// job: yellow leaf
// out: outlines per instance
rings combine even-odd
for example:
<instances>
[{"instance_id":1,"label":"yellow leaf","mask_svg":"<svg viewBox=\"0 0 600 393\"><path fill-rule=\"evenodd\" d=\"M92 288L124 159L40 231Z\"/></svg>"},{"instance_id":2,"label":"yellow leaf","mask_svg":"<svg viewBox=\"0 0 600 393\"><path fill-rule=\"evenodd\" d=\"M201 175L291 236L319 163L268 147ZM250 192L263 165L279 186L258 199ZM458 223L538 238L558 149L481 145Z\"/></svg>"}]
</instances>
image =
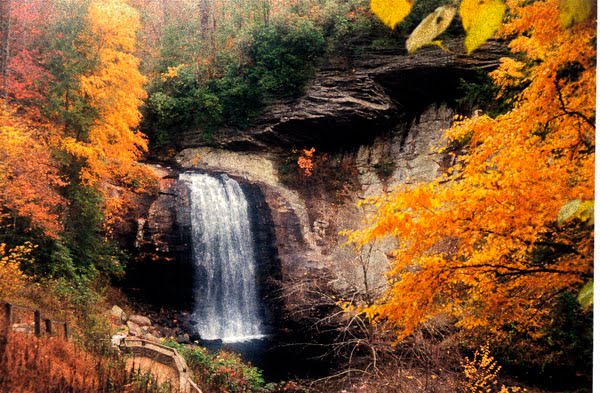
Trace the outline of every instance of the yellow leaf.
<instances>
[{"instance_id":1,"label":"yellow leaf","mask_svg":"<svg viewBox=\"0 0 600 393\"><path fill-rule=\"evenodd\" d=\"M446 5L437 8L431 13L416 27L407 40L406 45L408 52L412 53L422 46L432 44L433 39L435 38L447 29L456 13L456 8L450 5Z\"/></svg>"},{"instance_id":2,"label":"yellow leaf","mask_svg":"<svg viewBox=\"0 0 600 393\"><path fill-rule=\"evenodd\" d=\"M593 1L589 0L561 0L559 5L560 17L560 21L563 27L567 28L576 23L578 23L584 20L591 14Z\"/></svg>"},{"instance_id":3,"label":"yellow leaf","mask_svg":"<svg viewBox=\"0 0 600 393\"><path fill-rule=\"evenodd\" d=\"M414 0L371 0L371 9L376 16L386 25L393 29L399 23L410 13Z\"/></svg>"},{"instance_id":4,"label":"yellow leaf","mask_svg":"<svg viewBox=\"0 0 600 393\"><path fill-rule=\"evenodd\" d=\"M451 52L451 50L445 46L441 40L434 40L436 41L432 41L431 44L437 46L441 49L446 52ZM444 150L446 149L442 149L442 153Z\"/></svg>"},{"instance_id":5,"label":"yellow leaf","mask_svg":"<svg viewBox=\"0 0 600 393\"><path fill-rule=\"evenodd\" d=\"M500 26L502 22L506 7L502 0L463 0L460 7L459 12L463 26L466 32L465 45L468 55L476 49L488 40L497 30Z\"/></svg>"}]
</instances>

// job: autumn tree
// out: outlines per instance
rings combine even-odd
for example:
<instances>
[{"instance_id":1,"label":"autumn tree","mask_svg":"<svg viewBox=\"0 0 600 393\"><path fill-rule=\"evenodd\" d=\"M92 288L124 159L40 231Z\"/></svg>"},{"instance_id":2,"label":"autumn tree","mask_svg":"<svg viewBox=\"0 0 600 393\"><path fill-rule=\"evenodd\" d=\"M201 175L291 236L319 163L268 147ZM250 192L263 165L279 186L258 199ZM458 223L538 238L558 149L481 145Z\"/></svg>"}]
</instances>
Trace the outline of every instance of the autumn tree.
<instances>
[{"instance_id":1,"label":"autumn tree","mask_svg":"<svg viewBox=\"0 0 600 393\"><path fill-rule=\"evenodd\" d=\"M27 278L20 269L20 263L31 258L31 253L34 247L31 243L26 243L8 250L6 244L0 242L0 298L6 299L23 288L27 282Z\"/></svg>"},{"instance_id":2,"label":"autumn tree","mask_svg":"<svg viewBox=\"0 0 600 393\"><path fill-rule=\"evenodd\" d=\"M67 30L73 37L64 43L68 51L73 56L66 63L69 67L63 69L68 73L62 103L66 111L59 109L59 113L67 120L62 145L66 152L75 157L76 182L93 188L101 194L107 230L123 208L123 196L113 188L118 185L142 184L150 174L136 163L146 149L146 138L136 130L141 117L139 109L145 96L144 85L145 79L138 69L139 61L134 54L136 46L136 32L139 27L139 19L136 11L123 0L108 1L91 1L85 10L83 20L71 22L83 24ZM74 62L77 58L83 61Z\"/></svg>"},{"instance_id":3,"label":"autumn tree","mask_svg":"<svg viewBox=\"0 0 600 393\"><path fill-rule=\"evenodd\" d=\"M94 266L118 266L113 256L116 251L107 240L114 224L127 214L133 192L145 191L152 185L151 174L136 162L146 149L146 140L136 129L141 117L139 110L145 96L144 79L139 70L139 62L134 53L136 49L136 33L140 26L137 12L125 1L30 0L25 2L2 2L3 9L10 6L10 52L3 70L9 70L6 80L6 109L0 118L2 164L4 168L0 182L2 212L19 219L2 230L3 239L20 231L27 231L30 240L45 245L36 251L44 254L45 266L31 269L44 275L70 275L79 267L79 273L91 272ZM11 240L10 247L20 243Z\"/></svg>"},{"instance_id":4,"label":"autumn tree","mask_svg":"<svg viewBox=\"0 0 600 393\"><path fill-rule=\"evenodd\" d=\"M24 119L17 115L13 107L0 100L0 221L12 226L18 217L26 218L29 222L23 229L28 230L36 228L41 230L51 237L57 237L61 230L60 219L61 207L64 207L64 201L58 192L59 187L64 186L65 182L60 175L58 166L51 156L50 136L53 132L50 125Z\"/></svg>"},{"instance_id":5,"label":"autumn tree","mask_svg":"<svg viewBox=\"0 0 600 393\"><path fill-rule=\"evenodd\" d=\"M65 137L64 145L67 151L86 162L81 174L82 181L93 184L100 179L107 179L117 176L124 176L147 146L142 135L134 131L141 117L138 109L145 95L143 88L144 78L138 70L138 61L133 53L135 49L135 34L139 24L136 12L123 1L94 1L90 3L87 17L88 21L87 29L81 33L79 44L85 46L88 59L95 66L91 72L80 76L78 93L85 99L96 116L86 133Z\"/></svg>"},{"instance_id":6,"label":"autumn tree","mask_svg":"<svg viewBox=\"0 0 600 393\"><path fill-rule=\"evenodd\" d=\"M10 38L7 46L11 49L7 52L6 70L6 97L30 112L34 112L38 115L47 98L52 77L47 68L50 52L45 38L47 26L51 23L54 12L54 3L38 0L30 0L25 2L10 2L10 15L6 15L4 19L10 19L10 29L5 33Z\"/></svg>"},{"instance_id":7,"label":"autumn tree","mask_svg":"<svg viewBox=\"0 0 600 393\"><path fill-rule=\"evenodd\" d=\"M507 39L512 55L502 59L500 67L490 75L502 94L515 89L521 93L511 100L512 109L493 118L478 111L473 117L459 118L446 133L448 141L444 150L455 158L455 164L436 180L429 183L402 187L396 192L369 200L375 211L366 227L348 236L359 248L383 236L393 236L398 242L389 276L389 289L376 303L361 309L369 318L391 324L401 339L412 333L420 324L440 314L454 315L458 328L504 338L511 334L536 339L548 336L560 294L576 294L593 275L593 223L595 124L596 26L593 18L575 6L575 14L565 15L564 0L531 1L507 0L507 16L499 34ZM570 1L575 5L587 2Z\"/></svg>"}]
</instances>

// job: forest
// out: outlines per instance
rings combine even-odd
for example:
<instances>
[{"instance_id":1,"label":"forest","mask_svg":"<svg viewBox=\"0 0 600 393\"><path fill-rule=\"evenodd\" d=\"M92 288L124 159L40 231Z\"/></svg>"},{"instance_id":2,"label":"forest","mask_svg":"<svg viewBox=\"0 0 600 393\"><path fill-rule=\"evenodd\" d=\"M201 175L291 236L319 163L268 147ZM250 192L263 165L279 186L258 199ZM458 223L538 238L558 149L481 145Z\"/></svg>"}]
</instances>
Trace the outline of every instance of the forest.
<instances>
[{"instance_id":1,"label":"forest","mask_svg":"<svg viewBox=\"0 0 600 393\"><path fill-rule=\"evenodd\" d=\"M144 338L182 355L192 380L205 392L591 392L593 355L594 211L597 2L593 0L0 0L0 301L6 306L0 318L0 392L156 392L195 391L144 368L111 344L111 337ZM224 289L251 282L260 321L251 335L272 337L269 361L258 360L204 331L209 306L193 304L211 296L213 283L201 279L225 274L226 267L207 267L215 249L217 264L256 263L215 289L219 310L228 310L228 298L240 298L248 314L248 292L233 294ZM436 171L416 180L402 172L407 156L406 174L422 161L406 154L414 127L424 124L429 108L448 121L432 130L438 139L420 153ZM16 308L64 322L66 340L47 326L43 335L33 320L14 321L11 310ZM158 223L184 212L188 224L175 223L164 247ZM144 287L154 296L174 297L177 307L144 298ZM245 237L253 242L240 258L230 255ZM223 193L228 210L203 204ZM157 203L180 192L184 201L165 207ZM135 322L134 314L148 314L155 323ZM366 170L359 156L366 148L370 153ZM217 212L215 218L193 212L196 208ZM201 172L221 180L194 180ZM416 133L415 146L427 137Z\"/></svg>"}]
</instances>

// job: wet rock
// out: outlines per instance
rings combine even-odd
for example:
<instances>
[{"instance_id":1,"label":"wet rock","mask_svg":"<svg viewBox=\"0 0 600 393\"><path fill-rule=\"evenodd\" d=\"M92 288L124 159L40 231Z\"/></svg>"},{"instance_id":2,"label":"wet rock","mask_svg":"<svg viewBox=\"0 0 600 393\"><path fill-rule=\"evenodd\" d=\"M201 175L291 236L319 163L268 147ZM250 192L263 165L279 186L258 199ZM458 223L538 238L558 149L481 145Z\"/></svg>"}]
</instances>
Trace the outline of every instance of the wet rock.
<instances>
[{"instance_id":1,"label":"wet rock","mask_svg":"<svg viewBox=\"0 0 600 393\"><path fill-rule=\"evenodd\" d=\"M169 327L166 327L164 326L160 328L160 333L162 336L167 338L175 336L174 335L174 330Z\"/></svg>"},{"instance_id":2,"label":"wet rock","mask_svg":"<svg viewBox=\"0 0 600 393\"><path fill-rule=\"evenodd\" d=\"M194 342L195 343L199 343L201 340L201 338L199 334L197 333L194 333L190 334L190 341Z\"/></svg>"}]
</instances>

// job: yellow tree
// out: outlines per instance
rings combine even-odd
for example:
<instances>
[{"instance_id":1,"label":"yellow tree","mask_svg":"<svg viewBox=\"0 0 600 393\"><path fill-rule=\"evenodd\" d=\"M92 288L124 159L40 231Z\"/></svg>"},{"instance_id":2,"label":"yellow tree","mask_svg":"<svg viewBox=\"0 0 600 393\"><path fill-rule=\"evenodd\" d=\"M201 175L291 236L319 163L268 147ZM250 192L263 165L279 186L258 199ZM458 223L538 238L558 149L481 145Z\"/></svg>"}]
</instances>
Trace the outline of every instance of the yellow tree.
<instances>
[{"instance_id":1,"label":"yellow tree","mask_svg":"<svg viewBox=\"0 0 600 393\"><path fill-rule=\"evenodd\" d=\"M441 313L453 315L463 329L483 328L487 332L501 334L505 327L533 337L542 337L557 295L566 291L576 293L593 274L592 200L594 195L594 173L596 24L590 17L567 21L560 17L560 0L531 1L507 0L508 13L500 32L509 42L512 56L502 59L501 66L491 76L502 91L516 87L522 90L510 111L494 118L484 115L459 120L447 133L449 150L454 152L457 163L436 181L403 189L368 201L377 208L367 228L350 233L349 238L360 247L380 237L392 235L398 242L389 276L389 290L379 301L362 310L371 318L392 324L402 339L421 323Z\"/></svg>"},{"instance_id":2,"label":"yellow tree","mask_svg":"<svg viewBox=\"0 0 600 393\"><path fill-rule=\"evenodd\" d=\"M28 242L23 245L7 250L6 244L0 242L0 298L5 299L9 299L12 294L16 293L24 287L27 282L28 278L20 269L20 264L24 262L30 262L32 259L31 253L35 247L30 243Z\"/></svg>"},{"instance_id":3,"label":"yellow tree","mask_svg":"<svg viewBox=\"0 0 600 393\"><path fill-rule=\"evenodd\" d=\"M67 137L64 141L65 150L85 162L80 174L83 183L96 186L100 180L105 182L129 180L142 174L136 162L147 148L146 138L135 130L141 118L139 109L146 95L144 88L145 79L138 69L139 61L134 54L136 43L136 32L140 26L137 12L123 0L96 0L90 2L87 14L87 29L81 35L82 52L89 56L88 60L95 64L91 73L80 77L80 93L86 100L97 115L86 136L81 138ZM119 198L111 197L105 187L100 187L103 191L108 216L117 211L120 204Z\"/></svg>"}]
</instances>

